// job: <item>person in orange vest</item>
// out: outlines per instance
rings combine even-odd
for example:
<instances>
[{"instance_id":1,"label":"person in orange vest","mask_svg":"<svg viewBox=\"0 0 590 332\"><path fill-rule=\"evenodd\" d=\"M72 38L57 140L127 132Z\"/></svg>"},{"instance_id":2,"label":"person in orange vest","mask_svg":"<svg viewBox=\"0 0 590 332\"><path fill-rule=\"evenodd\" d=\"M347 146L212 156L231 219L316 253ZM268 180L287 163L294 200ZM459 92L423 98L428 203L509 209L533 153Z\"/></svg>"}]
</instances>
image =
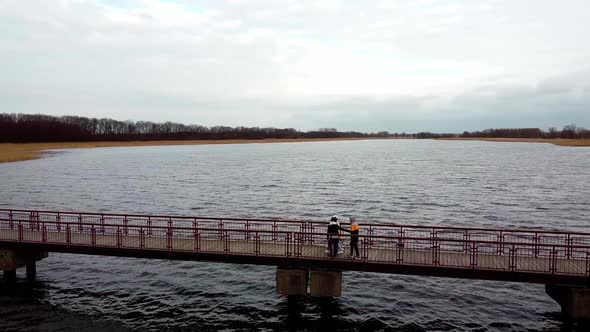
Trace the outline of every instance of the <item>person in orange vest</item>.
<instances>
[{"instance_id":1,"label":"person in orange vest","mask_svg":"<svg viewBox=\"0 0 590 332\"><path fill-rule=\"evenodd\" d=\"M360 255L358 247L359 236L359 232L360 228L358 222L355 217L350 217L350 225L351 223L350 230L349 230L342 228L341 229L346 232L350 233L350 252L349 256L353 256L353 249L356 253L356 258L360 258Z\"/></svg>"}]
</instances>

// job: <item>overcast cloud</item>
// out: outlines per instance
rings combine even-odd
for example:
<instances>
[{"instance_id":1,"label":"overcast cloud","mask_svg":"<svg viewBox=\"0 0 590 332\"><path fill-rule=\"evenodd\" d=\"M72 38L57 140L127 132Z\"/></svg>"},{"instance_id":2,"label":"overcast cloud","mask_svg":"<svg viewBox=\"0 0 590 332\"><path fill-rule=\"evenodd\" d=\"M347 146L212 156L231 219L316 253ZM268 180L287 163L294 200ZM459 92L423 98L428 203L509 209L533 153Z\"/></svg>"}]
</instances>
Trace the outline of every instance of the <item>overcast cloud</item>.
<instances>
[{"instance_id":1,"label":"overcast cloud","mask_svg":"<svg viewBox=\"0 0 590 332\"><path fill-rule=\"evenodd\" d=\"M159 1L155 0L0 0L0 112L67 114L130 120L172 121L208 125L292 127L305 130L323 127L336 127L342 130L409 132L424 130L446 132L501 127L537 126L544 128L572 123L590 128L590 45L587 41L590 28L590 2L586 0L463 0L361 1L342 0L286 1L264 0Z\"/></svg>"}]
</instances>

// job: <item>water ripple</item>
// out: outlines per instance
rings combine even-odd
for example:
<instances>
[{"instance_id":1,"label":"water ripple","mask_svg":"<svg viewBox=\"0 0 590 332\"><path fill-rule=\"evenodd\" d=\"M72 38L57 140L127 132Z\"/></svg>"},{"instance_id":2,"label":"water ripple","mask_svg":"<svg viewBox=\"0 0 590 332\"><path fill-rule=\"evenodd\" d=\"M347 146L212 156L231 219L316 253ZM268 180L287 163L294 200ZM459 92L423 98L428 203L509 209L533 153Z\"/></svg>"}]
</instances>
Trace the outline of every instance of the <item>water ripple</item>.
<instances>
[{"instance_id":1,"label":"water ripple","mask_svg":"<svg viewBox=\"0 0 590 332\"><path fill-rule=\"evenodd\" d=\"M0 164L0 207L151 213L193 214L249 217L326 218L334 214L356 216L362 221L450 225L588 230L590 219L590 149L565 149L548 145L473 142L391 141L200 146L162 147L81 149L61 152L43 160ZM273 267L56 254L38 264L38 283L27 283L20 274L16 288L0 284L0 325L3 330L141 330L250 330L437 331L514 331L534 330L557 331L563 328L558 307L545 293L542 285L521 284L351 272L344 272L343 298L328 301L313 299L294 301L275 295Z\"/></svg>"}]
</instances>

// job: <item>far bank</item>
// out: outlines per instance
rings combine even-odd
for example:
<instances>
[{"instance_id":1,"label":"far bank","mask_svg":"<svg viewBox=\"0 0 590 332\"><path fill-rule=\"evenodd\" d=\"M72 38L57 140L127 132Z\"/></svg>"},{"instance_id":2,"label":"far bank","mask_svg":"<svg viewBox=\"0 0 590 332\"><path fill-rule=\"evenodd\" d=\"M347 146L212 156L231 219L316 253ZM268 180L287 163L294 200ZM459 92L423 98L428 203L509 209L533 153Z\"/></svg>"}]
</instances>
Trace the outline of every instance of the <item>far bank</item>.
<instances>
[{"instance_id":1,"label":"far bank","mask_svg":"<svg viewBox=\"0 0 590 332\"><path fill-rule=\"evenodd\" d=\"M0 163L30 160L42 158L44 150L87 148L112 147L155 146L202 145L231 144L251 144L313 142L344 141L396 139L413 139L411 138L399 138L395 137L383 138L369 137L371 138L326 138L304 139L239 139L217 140L175 140L153 141L110 141L88 142L64 142L42 143L0 143ZM582 147L590 147L590 139L538 139L516 138L468 138L458 137L456 138L438 138L437 141L473 141L506 142L547 143L559 146Z\"/></svg>"},{"instance_id":2,"label":"far bank","mask_svg":"<svg viewBox=\"0 0 590 332\"><path fill-rule=\"evenodd\" d=\"M478 141L501 142L515 142L538 143L548 143L560 146L581 147L590 147L590 139L554 139L532 138L486 138L464 137L457 137L455 138L438 138L437 140L467 141Z\"/></svg>"}]
</instances>

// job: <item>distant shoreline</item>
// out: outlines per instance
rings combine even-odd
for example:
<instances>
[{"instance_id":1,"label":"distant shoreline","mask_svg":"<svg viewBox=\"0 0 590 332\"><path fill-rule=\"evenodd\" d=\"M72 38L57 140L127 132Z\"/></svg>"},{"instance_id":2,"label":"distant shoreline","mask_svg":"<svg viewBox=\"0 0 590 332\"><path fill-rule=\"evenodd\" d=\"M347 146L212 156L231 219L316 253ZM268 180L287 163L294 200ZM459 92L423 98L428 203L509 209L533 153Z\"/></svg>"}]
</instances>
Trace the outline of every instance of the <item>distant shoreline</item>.
<instances>
[{"instance_id":1,"label":"distant shoreline","mask_svg":"<svg viewBox=\"0 0 590 332\"><path fill-rule=\"evenodd\" d=\"M538 143L547 143L556 145L560 146L579 147L590 147L590 139L554 139L532 138L487 138L465 137L457 137L455 138L437 138L436 140L468 141L477 141L500 142L515 142Z\"/></svg>"},{"instance_id":2,"label":"distant shoreline","mask_svg":"<svg viewBox=\"0 0 590 332\"><path fill-rule=\"evenodd\" d=\"M359 138L312 138L292 139L238 139L216 140L172 140L150 141L110 141L88 142L72 142L38 143L0 143L0 163L21 161L38 159L42 158L45 150L86 148L111 147L157 146L199 145L235 144L276 143L318 142L339 141L375 140L390 139L404 139L401 138L359 137Z\"/></svg>"},{"instance_id":3,"label":"distant shoreline","mask_svg":"<svg viewBox=\"0 0 590 332\"><path fill-rule=\"evenodd\" d=\"M360 138L313 138L291 139L238 139L216 140L173 140L151 141L110 141L88 142L65 142L43 143L0 143L0 163L23 161L38 159L42 158L45 150L88 148L109 147L159 146L200 145L235 144L253 144L313 142L347 141L370 140L383 140L412 139L408 138L389 137L385 138L373 137L362 137ZM581 147L590 147L590 139L537 139L515 138L467 138L460 137L456 138L437 138L436 140L442 141L446 140L451 141L473 141L506 142L547 143L560 146Z\"/></svg>"}]
</instances>

